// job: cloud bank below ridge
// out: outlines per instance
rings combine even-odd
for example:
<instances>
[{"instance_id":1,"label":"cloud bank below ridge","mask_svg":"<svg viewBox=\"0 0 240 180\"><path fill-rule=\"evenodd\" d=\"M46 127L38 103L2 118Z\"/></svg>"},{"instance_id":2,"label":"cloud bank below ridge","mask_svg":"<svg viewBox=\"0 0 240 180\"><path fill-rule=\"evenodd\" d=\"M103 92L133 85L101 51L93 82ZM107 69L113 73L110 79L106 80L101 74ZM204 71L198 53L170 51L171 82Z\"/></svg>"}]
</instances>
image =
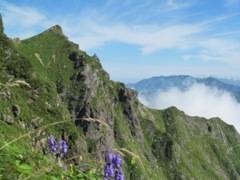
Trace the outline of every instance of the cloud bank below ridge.
<instances>
[{"instance_id":1,"label":"cloud bank below ridge","mask_svg":"<svg viewBox=\"0 0 240 180\"><path fill-rule=\"evenodd\" d=\"M207 118L218 117L228 124L233 125L240 133L240 105L230 93L213 88L210 88L204 85L196 83L186 91L182 91L177 88L172 88L167 91L159 91L155 93L150 97L146 97L144 94L140 93L139 98L142 103L149 107L157 109L163 109L167 108L171 106L175 106L179 109L183 111L187 114L193 116L198 116Z\"/></svg>"}]
</instances>

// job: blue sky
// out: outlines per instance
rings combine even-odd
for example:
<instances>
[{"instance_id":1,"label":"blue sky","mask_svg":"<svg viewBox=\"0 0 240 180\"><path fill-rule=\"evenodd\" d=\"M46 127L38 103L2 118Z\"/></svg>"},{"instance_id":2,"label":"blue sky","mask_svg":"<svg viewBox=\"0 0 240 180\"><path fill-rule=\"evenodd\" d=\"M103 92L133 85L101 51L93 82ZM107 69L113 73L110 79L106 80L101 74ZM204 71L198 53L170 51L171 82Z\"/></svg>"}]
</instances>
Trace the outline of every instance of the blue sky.
<instances>
[{"instance_id":1,"label":"blue sky","mask_svg":"<svg viewBox=\"0 0 240 180\"><path fill-rule=\"evenodd\" d=\"M184 74L196 76L217 76L231 78L240 78L240 0L86 0L60 0L56 1L50 0L0 0L0 12L3 18L5 29L5 33L12 38L17 37L24 39L42 32L55 24L59 24L70 40L79 44L81 50L86 51L89 55L97 54L104 68L110 75L111 79L124 82L135 82L142 79L162 75L173 75Z\"/></svg>"}]
</instances>

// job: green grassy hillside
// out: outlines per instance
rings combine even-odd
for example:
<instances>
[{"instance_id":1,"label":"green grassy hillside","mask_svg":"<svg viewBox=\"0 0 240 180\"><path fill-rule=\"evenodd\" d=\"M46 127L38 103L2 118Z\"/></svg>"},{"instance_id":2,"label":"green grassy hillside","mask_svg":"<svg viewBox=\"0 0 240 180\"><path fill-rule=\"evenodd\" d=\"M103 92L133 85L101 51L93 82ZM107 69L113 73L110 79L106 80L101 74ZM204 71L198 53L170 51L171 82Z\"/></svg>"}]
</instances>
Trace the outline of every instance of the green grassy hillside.
<instances>
[{"instance_id":1,"label":"green grassy hillside","mask_svg":"<svg viewBox=\"0 0 240 180\"><path fill-rule=\"evenodd\" d=\"M122 170L126 179L207 179L240 179L240 137L235 128L226 124L218 118L208 119L188 116L174 107L162 111L150 109L141 104L137 98L137 93L133 90L126 88L123 83L110 81L108 73L103 70L97 55L91 56L80 50L77 44L69 41L62 31L60 26L55 26L40 34L26 40L10 40L3 32L3 25L0 19L0 41L1 45L0 74L0 133L0 178L6 179L103 179L103 171L106 160L106 152L110 150L121 155L123 162ZM70 148L66 154L58 153L54 155L49 148L49 136L54 135L56 141L65 140Z\"/></svg>"}]
</instances>

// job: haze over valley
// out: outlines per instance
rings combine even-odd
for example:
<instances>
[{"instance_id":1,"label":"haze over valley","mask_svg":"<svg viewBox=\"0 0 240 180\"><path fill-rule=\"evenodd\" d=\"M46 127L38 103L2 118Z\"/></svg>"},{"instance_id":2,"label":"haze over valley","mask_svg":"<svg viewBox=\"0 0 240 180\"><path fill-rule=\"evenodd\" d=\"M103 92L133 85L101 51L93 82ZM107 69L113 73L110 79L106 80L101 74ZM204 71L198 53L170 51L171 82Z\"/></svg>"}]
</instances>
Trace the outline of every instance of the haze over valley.
<instances>
[{"instance_id":1,"label":"haze over valley","mask_svg":"<svg viewBox=\"0 0 240 180\"><path fill-rule=\"evenodd\" d=\"M135 89L139 92L139 100L144 104L149 107L157 109L165 109L172 106L175 106L189 115L194 116L198 116L207 118L218 117L225 121L227 124L233 125L240 133L240 106L239 102L240 86L239 87L237 81L224 80L220 80L213 78L196 78L189 76L160 76L147 79L131 84L127 85Z\"/></svg>"}]
</instances>

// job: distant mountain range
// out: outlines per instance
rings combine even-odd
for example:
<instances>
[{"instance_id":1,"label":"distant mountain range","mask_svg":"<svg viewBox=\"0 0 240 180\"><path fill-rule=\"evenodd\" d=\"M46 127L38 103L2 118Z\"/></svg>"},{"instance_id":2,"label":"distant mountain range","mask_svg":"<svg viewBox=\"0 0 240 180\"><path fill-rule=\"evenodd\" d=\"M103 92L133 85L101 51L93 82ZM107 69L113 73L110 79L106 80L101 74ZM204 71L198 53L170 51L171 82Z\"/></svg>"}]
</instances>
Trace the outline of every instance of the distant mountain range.
<instances>
[{"instance_id":1,"label":"distant mountain range","mask_svg":"<svg viewBox=\"0 0 240 180\"><path fill-rule=\"evenodd\" d=\"M240 80L231 79L217 78L215 79L219 79L217 80L221 81L228 84L240 86Z\"/></svg>"},{"instance_id":2,"label":"distant mountain range","mask_svg":"<svg viewBox=\"0 0 240 180\"><path fill-rule=\"evenodd\" d=\"M131 83L127 84L128 87L133 88L139 92L140 93L144 93L145 95L149 95L157 91L166 91L170 89L171 88L177 88L183 91L185 91L192 87L194 84L199 83L197 84L202 84L208 87L213 88L231 93L236 99L239 103L240 101L240 81L234 80L223 79L219 79L211 77L205 78L196 78L191 76L185 75L175 75L171 76L164 76L154 77L147 79L142 80L136 83Z\"/></svg>"}]
</instances>

